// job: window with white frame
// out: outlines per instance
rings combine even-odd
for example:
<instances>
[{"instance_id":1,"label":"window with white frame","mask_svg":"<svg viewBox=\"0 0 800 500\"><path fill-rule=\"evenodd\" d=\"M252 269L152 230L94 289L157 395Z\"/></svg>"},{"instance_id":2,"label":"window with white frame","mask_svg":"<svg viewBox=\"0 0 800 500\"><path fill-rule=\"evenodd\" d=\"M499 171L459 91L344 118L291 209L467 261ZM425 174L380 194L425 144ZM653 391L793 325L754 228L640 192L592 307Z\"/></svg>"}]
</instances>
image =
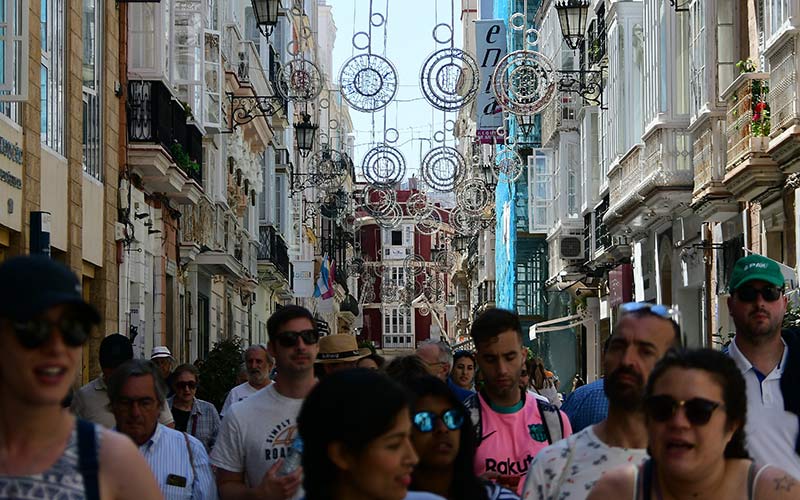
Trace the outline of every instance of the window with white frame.
<instances>
[{"instance_id":1,"label":"window with white frame","mask_svg":"<svg viewBox=\"0 0 800 500\"><path fill-rule=\"evenodd\" d=\"M83 65L82 69L83 83L82 89L83 99L83 168L86 173L99 180L103 180L102 151L102 44L102 10L103 3L96 0L83 0L83 17L82 22L83 44Z\"/></svg>"},{"instance_id":2,"label":"window with white frame","mask_svg":"<svg viewBox=\"0 0 800 500\"><path fill-rule=\"evenodd\" d=\"M566 147L567 155L567 160L566 164L567 170L567 218L580 218L580 194L578 188L580 172L579 173L580 165L578 157L579 152L577 143L569 142Z\"/></svg>"},{"instance_id":3,"label":"window with white frame","mask_svg":"<svg viewBox=\"0 0 800 500\"><path fill-rule=\"evenodd\" d=\"M694 0L689 8L690 30L690 83L691 105L691 115L696 116L704 105L708 101L706 77L706 52L707 48L706 35L706 15L705 0Z\"/></svg>"},{"instance_id":4,"label":"window with white frame","mask_svg":"<svg viewBox=\"0 0 800 500\"><path fill-rule=\"evenodd\" d=\"M285 192L286 178L285 174L276 174L275 179L275 197L274 226L283 234L285 234L284 230Z\"/></svg>"},{"instance_id":5,"label":"window with white frame","mask_svg":"<svg viewBox=\"0 0 800 500\"><path fill-rule=\"evenodd\" d=\"M553 200L553 170L552 151L544 149L535 149L528 159L529 204L530 210L529 220L531 232L547 232L551 227L552 219L551 215Z\"/></svg>"},{"instance_id":6,"label":"window with white frame","mask_svg":"<svg viewBox=\"0 0 800 500\"><path fill-rule=\"evenodd\" d=\"M222 72L221 37L219 0L206 0L206 26L204 39L205 43L204 81L205 85L205 114L203 118L204 126L211 129L218 130L222 128L222 116L221 101L223 76Z\"/></svg>"},{"instance_id":7,"label":"window with white frame","mask_svg":"<svg viewBox=\"0 0 800 500\"><path fill-rule=\"evenodd\" d=\"M789 18L789 0L759 0L760 8L763 12L763 17L766 39L771 38L779 32Z\"/></svg>"},{"instance_id":8,"label":"window with white frame","mask_svg":"<svg viewBox=\"0 0 800 500\"><path fill-rule=\"evenodd\" d=\"M191 115L195 123L201 124L206 116L204 109L203 75L205 68L204 58L205 54L204 16L205 12L204 0L180 0L174 4L173 13L172 62L172 81L178 88L178 97L191 107Z\"/></svg>"},{"instance_id":9,"label":"window with white frame","mask_svg":"<svg viewBox=\"0 0 800 500\"><path fill-rule=\"evenodd\" d=\"M16 122L21 123L20 109L18 102L27 100L28 86L28 62L29 40L28 22L30 8L28 0L0 0L0 113Z\"/></svg>"},{"instance_id":10,"label":"window with white frame","mask_svg":"<svg viewBox=\"0 0 800 500\"><path fill-rule=\"evenodd\" d=\"M718 0L717 8L715 14L716 18L717 42L717 68L718 82L717 95L721 95L726 88L733 82L737 75L735 65L739 58L739 38L736 20L738 16L739 0ZM702 4L704 0L695 0Z\"/></svg>"},{"instance_id":11,"label":"window with white frame","mask_svg":"<svg viewBox=\"0 0 800 500\"><path fill-rule=\"evenodd\" d=\"M383 348L414 348L414 340L412 320L412 310L404 307L388 307L383 310L384 325L383 334Z\"/></svg>"},{"instance_id":12,"label":"window with white frame","mask_svg":"<svg viewBox=\"0 0 800 500\"><path fill-rule=\"evenodd\" d=\"M41 102L41 141L54 151L60 154L64 155L64 121L65 117L64 80L64 69L65 43L64 39L65 27L64 0L41 0L41 84L40 96Z\"/></svg>"}]
</instances>

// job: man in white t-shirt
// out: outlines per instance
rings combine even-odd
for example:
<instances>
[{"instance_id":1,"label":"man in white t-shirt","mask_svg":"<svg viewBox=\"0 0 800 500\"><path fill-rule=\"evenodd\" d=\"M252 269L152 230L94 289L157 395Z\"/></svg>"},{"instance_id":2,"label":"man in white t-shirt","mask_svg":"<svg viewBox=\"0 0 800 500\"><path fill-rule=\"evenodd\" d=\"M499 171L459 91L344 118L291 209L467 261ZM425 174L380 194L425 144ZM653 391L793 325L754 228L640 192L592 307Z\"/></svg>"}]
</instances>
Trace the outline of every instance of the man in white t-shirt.
<instances>
[{"instance_id":1,"label":"man in white t-shirt","mask_svg":"<svg viewBox=\"0 0 800 500\"><path fill-rule=\"evenodd\" d=\"M642 406L646 381L655 364L671 347L680 345L680 333L674 310L665 306L643 303L630 303L620 306L620 317L606 346L604 362L604 390L609 400L609 411L606 419L544 449L536 455L530 465L523 492L523 500L544 500L568 498L572 500L585 499L595 483L605 472L625 464L639 465L646 457L647 436Z\"/></svg>"},{"instance_id":2,"label":"man in white t-shirt","mask_svg":"<svg viewBox=\"0 0 800 500\"><path fill-rule=\"evenodd\" d=\"M283 500L302 498L301 487L302 469L280 476L279 471L289 448L297 435L296 418L304 399L316 383L313 368L318 350L319 335L312 315L308 310L299 306L287 306L276 311L268 320L269 352L274 358L279 374L275 382L245 400L230 407L223 421L216 444L211 456L212 464L217 467L217 482L220 499L261 498L267 500Z\"/></svg>"},{"instance_id":3,"label":"man in white t-shirt","mask_svg":"<svg viewBox=\"0 0 800 500\"><path fill-rule=\"evenodd\" d=\"M269 353L267 347L261 344L253 344L245 352L245 364L247 369L248 381L234 387L228 394L224 402L220 415L224 416L230 407L232 405L243 400L267 386L271 383L269 376L274 364L272 357Z\"/></svg>"}]
</instances>

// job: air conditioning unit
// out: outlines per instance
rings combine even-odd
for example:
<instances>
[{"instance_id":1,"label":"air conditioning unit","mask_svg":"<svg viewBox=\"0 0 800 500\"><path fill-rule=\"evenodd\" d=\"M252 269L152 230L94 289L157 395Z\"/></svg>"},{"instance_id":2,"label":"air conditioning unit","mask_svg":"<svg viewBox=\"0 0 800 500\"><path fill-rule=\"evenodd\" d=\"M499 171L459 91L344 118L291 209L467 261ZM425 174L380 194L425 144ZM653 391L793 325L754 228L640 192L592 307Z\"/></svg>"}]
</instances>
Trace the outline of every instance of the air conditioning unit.
<instances>
[{"instance_id":1,"label":"air conditioning unit","mask_svg":"<svg viewBox=\"0 0 800 500\"><path fill-rule=\"evenodd\" d=\"M612 245L613 246L623 246L628 245L630 244L630 240L628 236L622 235L612 235L611 239Z\"/></svg>"},{"instance_id":2,"label":"air conditioning unit","mask_svg":"<svg viewBox=\"0 0 800 500\"><path fill-rule=\"evenodd\" d=\"M584 241L582 236L573 235L561 236L558 242L559 258L564 259L571 260L584 258Z\"/></svg>"}]
</instances>

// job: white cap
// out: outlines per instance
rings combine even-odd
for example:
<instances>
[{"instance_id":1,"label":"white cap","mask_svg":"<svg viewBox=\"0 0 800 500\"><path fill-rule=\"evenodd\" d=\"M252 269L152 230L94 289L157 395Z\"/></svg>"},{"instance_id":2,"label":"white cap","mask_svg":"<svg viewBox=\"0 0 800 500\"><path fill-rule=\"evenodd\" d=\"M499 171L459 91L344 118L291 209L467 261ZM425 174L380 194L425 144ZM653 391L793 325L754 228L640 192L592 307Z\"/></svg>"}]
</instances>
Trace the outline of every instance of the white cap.
<instances>
[{"instance_id":1,"label":"white cap","mask_svg":"<svg viewBox=\"0 0 800 500\"><path fill-rule=\"evenodd\" d=\"M174 359L168 347L164 346L157 346L152 349L151 359L163 358L165 357Z\"/></svg>"}]
</instances>

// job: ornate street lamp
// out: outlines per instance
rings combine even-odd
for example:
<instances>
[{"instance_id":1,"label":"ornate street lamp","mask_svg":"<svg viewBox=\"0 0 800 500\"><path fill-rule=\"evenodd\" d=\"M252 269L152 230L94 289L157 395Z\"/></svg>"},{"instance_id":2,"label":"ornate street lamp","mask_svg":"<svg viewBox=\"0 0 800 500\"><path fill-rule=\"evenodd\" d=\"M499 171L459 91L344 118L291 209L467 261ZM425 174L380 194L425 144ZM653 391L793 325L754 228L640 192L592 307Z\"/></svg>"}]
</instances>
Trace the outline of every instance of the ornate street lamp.
<instances>
[{"instance_id":1,"label":"ornate street lamp","mask_svg":"<svg viewBox=\"0 0 800 500\"><path fill-rule=\"evenodd\" d=\"M516 115L516 120L519 127L522 133L525 137L529 137L533 131L535 127L535 115L531 114L524 114L522 115Z\"/></svg>"},{"instance_id":2,"label":"ornate street lamp","mask_svg":"<svg viewBox=\"0 0 800 500\"><path fill-rule=\"evenodd\" d=\"M573 50L578 50L584 41L590 0L558 0L555 5L558 15L562 34L568 46Z\"/></svg>"},{"instance_id":3,"label":"ornate street lamp","mask_svg":"<svg viewBox=\"0 0 800 500\"><path fill-rule=\"evenodd\" d=\"M251 0L256 21L258 28L264 36L268 38L272 33L278 21L278 14L281 4L281 0Z\"/></svg>"},{"instance_id":4,"label":"ornate street lamp","mask_svg":"<svg viewBox=\"0 0 800 500\"><path fill-rule=\"evenodd\" d=\"M297 141L297 147L302 157L306 158L310 153L313 148L315 134L318 128L318 126L311 123L311 118L309 114L303 112L301 121L294 124L295 134Z\"/></svg>"}]
</instances>

